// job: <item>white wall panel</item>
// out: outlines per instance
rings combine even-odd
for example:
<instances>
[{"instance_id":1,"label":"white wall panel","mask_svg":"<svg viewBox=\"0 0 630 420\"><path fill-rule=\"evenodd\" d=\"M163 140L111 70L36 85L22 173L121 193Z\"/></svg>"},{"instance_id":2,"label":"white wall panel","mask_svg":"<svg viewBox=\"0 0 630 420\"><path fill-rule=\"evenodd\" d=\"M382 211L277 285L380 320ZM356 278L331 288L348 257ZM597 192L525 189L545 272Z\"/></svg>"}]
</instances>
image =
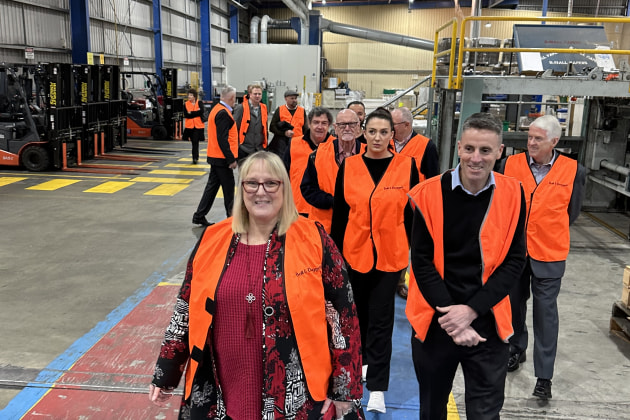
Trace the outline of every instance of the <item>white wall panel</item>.
<instances>
[{"instance_id":1,"label":"white wall panel","mask_svg":"<svg viewBox=\"0 0 630 420\"><path fill-rule=\"evenodd\" d=\"M0 2L1 11L0 16L0 39L3 44L25 45L25 38L22 14L23 9L22 4L4 1Z\"/></svg>"},{"instance_id":2,"label":"white wall panel","mask_svg":"<svg viewBox=\"0 0 630 420\"><path fill-rule=\"evenodd\" d=\"M53 48L71 48L71 39L70 32L69 13L57 12L53 10L24 5L24 19L26 27L26 45Z\"/></svg>"},{"instance_id":3,"label":"white wall panel","mask_svg":"<svg viewBox=\"0 0 630 420\"><path fill-rule=\"evenodd\" d=\"M127 0L131 2L129 6L130 14L130 23L136 26L148 29L152 27L153 19L153 8L151 4L139 3L131 0Z\"/></svg>"}]
</instances>

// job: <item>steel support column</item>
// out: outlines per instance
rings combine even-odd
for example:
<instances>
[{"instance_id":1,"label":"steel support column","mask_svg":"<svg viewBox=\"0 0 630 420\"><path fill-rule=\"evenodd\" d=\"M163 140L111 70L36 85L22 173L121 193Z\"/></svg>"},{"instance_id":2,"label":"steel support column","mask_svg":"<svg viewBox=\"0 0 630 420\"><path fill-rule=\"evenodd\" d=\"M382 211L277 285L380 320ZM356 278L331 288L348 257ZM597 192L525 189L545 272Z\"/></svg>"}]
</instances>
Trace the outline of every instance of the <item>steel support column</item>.
<instances>
[{"instance_id":1,"label":"steel support column","mask_svg":"<svg viewBox=\"0 0 630 420\"><path fill-rule=\"evenodd\" d=\"M70 8L71 33L72 47L72 62L75 64L87 64L87 54L90 50L89 9L89 0L70 0L69 4Z\"/></svg>"},{"instance_id":2,"label":"steel support column","mask_svg":"<svg viewBox=\"0 0 630 420\"><path fill-rule=\"evenodd\" d=\"M211 4L210 0L200 0L200 23L201 55L201 68L202 78L203 100L210 101L213 99L213 85L212 60L211 29Z\"/></svg>"},{"instance_id":3,"label":"steel support column","mask_svg":"<svg viewBox=\"0 0 630 420\"><path fill-rule=\"evenodd\" d=\"M161 79L162 75L161 70L163 66L163 48L162 35L161 12L161 0L153 0L153 25L154 41L155 61L156 73Z\"/></svg>"},{"instance_id":4,"label":"steel support column","mask_svg":"<svg viewBox=\"0 0 630 420\"><path fill-rule=\"evenodd\" d=\"M230 35L230 40L235 43L239 43L239 11L235 6L231 5L229 7L230 21L229 19Z\"/></svg>"}]
</instances>

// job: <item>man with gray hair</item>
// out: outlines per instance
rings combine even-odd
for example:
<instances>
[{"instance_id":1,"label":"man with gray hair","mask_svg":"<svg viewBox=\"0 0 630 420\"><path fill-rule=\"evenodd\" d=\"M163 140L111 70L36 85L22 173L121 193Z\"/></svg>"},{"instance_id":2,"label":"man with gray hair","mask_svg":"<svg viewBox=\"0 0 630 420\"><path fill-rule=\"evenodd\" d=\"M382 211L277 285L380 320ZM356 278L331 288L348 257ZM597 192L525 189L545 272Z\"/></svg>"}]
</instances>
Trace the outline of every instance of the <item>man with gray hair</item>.
<instances>
[{"instance_id":1,"label":"man with gray hair","mask_svg":"<svg viewBox=\"0 0 630 420\"><path fill-rule=\"evenodd\" d=\"M508 363L508 371L515 371L526 358L525 353L528 342L526 323L527 300L530 295L530 285L533 297L534 363L534 374L538 378L532 395L544 400L551 398L551 381L554 371L559 325L557 299L565 269L566 258L570 248L570 226L579 216L583 195L586 173L585 168L573 159L560 155L555 149L563 130L555 116L545 115L531 123L528 131L527 152L511 156L505 160L503 173L521 181L525 192L528 215L526 226L527 263L520 279L511 292L514 334L510 339L510 357Z\"/></svg>"},{"instance_id":2,"label":"man with gray hair","mask_svg":"<svg viewBox=\"0 0 630 420\"><path fill-rule=\"evenodd\" d=\"M221 91L219 103L213 106L208 117L208 125L207 130L208 136L207 161L211 166L208 181L197 209L193 216L192 223L208 227L211 223L205 217L211 209L220 186L223 190L224 202L227 217L231 216L234 197L234 190L235 184L233 170L237 166L238 148L238 131L232 113L236 98L236 89L231 86L226 86Z\"/></svg>"}]
</instances>

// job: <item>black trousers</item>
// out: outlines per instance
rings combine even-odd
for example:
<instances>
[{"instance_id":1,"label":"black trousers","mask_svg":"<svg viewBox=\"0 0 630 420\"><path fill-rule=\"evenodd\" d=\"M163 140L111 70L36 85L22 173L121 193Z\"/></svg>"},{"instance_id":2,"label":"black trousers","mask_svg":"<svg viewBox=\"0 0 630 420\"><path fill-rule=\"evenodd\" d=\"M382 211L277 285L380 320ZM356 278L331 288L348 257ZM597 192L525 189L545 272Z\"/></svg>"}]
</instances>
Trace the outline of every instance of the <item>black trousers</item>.
<instances>
[{"instance_id":1,"label":"black trousers","mask_svg":"<svg viewBox=\"0 0 630 420\"><path fill-rule=\"evenodd\" d=\"M420 393L420 420L447 420L447 404L458 365L461 363L465 384L466 419L471 420L499 420L504 398L504 392L510 346L498 337L493 316L489 314L474 321L472 325L479 334L488 340L473 347L457 346L451 338L439 325L435 317L423 342L416 338L414 332L412 336L412 356Z\"/></svg>"},{"instance_id":2,"label":"black trousers","mask_svg":"<svg viewBox=\"0 0 630 420\"><path fill-rule=\"evenodd\" d=\"M200 141L203 137L204 133L204 129L194 128L185 128L182 138L184 140L190 140L192 147L192 160L196 163L199 159L199 145Z\"/></svg>"},{"instance_id":3,"label":"black trousers","mask_svg":"<svg viewBox=\"0 0 630 420\"><path fill-rule=\"evenodd\" d=\"M231 216L234 199L234 193L235 183L233 170L226 165L220 164L212 164L210 170L209 177L200 202L196 211L193 217L199 218L207 215L211 209L220 186L223 192L225 209L227 217Z\"/></svg>"},{"instance_id":4,"label":"black trousers","mask_svg":"<svg viewBox=\"0 0 630 420\"><path fill-rule=\"evenodd\" d=\"M371 391L387 391L389 382L392 347L392 339L395 311L395 295L398 281L402 272L382 272L374 269L367 273L361 273L348 268L350 282L352 287L359 320L363 355L363 364L369 365L366 380L366 388Z\"/></svg>"}]
</instances>

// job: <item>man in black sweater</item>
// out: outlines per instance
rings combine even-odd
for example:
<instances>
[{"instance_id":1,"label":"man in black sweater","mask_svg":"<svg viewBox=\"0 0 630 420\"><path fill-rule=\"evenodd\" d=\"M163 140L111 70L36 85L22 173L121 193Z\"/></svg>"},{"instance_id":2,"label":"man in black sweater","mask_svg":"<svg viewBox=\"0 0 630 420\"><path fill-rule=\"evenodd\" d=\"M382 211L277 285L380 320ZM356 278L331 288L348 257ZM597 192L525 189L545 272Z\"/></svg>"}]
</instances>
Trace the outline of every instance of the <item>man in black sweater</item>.
<instances>
[{"instance_id":1,"label":"man in black sweater","mask_svg":"<svg viewBox=\"0 0 630 420\"><path fill-rule=\"evenodd\" d=\"M412 269L415 279L411 279L406 312L414 330L412 338L412 354L420 391L420 420L446 420L448 398L457 368L461 362L465 378L466 415L468 420L483 420L498 419L503 403L509 351L507 340L513 332L508 292L519 277L525 262L524 224L525 220L525 200L520 182L491 171L502 152L502 123L490 114L474 114L465 121L458 145L459 165L453 170L420 184L409 193L414 211L413 226L410 240Z\"/></svg>"}]
</instances>

